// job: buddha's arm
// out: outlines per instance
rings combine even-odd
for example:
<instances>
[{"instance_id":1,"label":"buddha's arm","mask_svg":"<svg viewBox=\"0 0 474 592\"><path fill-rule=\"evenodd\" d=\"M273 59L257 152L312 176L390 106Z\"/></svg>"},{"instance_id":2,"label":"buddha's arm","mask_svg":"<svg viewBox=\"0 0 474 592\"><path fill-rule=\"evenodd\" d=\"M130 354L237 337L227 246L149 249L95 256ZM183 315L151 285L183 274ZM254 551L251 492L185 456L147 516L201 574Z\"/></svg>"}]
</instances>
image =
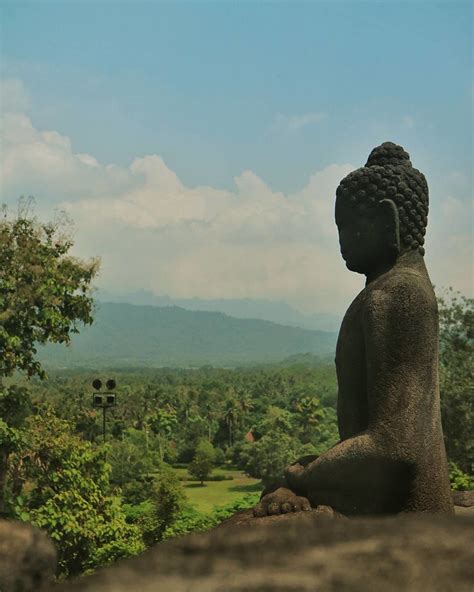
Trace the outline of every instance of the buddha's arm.
<instances>
[{"instance_id":1,"label":"buddha's arm","mask_svg":"<svg viewBox=\"0 0 474 592\"><path fill-rule=\"evenodd\" d=\"M423 445L425 406L432 404L433 390L433 377L436 373L437 347L437 314L425 287L408 282L398 285L396 290L374 292L364 315L363 323L366 359L366 367L369 422L368 429L352 438L342 441L305 467L297 463L288 468L286 478L291 488L303 495L315 492L339 492L369 491L374 487L374 496L378 487L383 490L410 474L417 447Z\"/></svg>"}]
</instances>

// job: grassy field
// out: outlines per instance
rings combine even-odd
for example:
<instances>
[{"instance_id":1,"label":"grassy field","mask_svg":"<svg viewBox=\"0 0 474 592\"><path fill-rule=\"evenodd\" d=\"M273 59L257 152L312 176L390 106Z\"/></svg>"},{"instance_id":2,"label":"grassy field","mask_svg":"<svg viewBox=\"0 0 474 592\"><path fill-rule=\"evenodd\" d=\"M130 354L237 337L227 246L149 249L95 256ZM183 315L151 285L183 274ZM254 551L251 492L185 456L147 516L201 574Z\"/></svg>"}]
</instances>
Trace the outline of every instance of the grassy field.
<instances>
[{"instance_id":1,"label":"grassy field","mask_svg":"<svg viewBox=\"0 0 474 592\"><path fill-rule=\"evenodd\" d=\"M220 475L231 476L233 480L217 481L206 481L203 487L196 481L188 481L189 475L186 468L174 468L182 482L187 496L190 502L197 511L204 513L209 513L217 506L221 506L235 501L241 498L248 493L258 493L263 489L260 480L247 477L243 472L234 469L220 468L215 468L212 475Z\"/></svg>"}]
</instances>

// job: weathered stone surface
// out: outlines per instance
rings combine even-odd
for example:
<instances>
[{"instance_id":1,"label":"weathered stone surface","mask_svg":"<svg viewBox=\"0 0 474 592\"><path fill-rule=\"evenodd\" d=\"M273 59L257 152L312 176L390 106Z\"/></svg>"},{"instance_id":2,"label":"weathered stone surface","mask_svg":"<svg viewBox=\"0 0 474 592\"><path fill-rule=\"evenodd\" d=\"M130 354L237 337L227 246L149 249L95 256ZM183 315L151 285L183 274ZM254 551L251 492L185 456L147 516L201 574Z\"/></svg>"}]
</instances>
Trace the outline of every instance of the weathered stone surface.
<instances>
[{"instance_id":1,"label":"weathered stone surface","mask_svg":"<svg viewBox=\"0 0 474 592\"><path fill-rule=\"evenodd\" d=\"M0 525L0 592L39 592L47 587L51 582L54 576L56 567L56 552L54 546L45 533L27 524L1 520Z\"/></svg>"},{"instance_id":2,"label":"weathered stone surface","mask_svg":"<svg viewBox=\"0 0 474 592\"><path fill-rule=\"evenodd\" d=\"M470 517L474 518L474 491L453 491L452 494L453 500L455 504L455 514L459 516Z\"/></svg>"},{"instance_id":3,"label":"weathered stone surface","mask_svg":"<svg viewBox=\"0 0 474 592\"><path fill-rule=\"evenodd\" d=\"M220 524L215 528L222 529L237 526L248 526L253 528L256 525L266 525L276 523L281 524L292 521L296 515L291 512L287 512L279 514L262 516L256 516L254 510L243 510L235 514L230 518ZM348 520L347 517L335 511L331 508L327 506L318 506L317 508L308 510L303 510L303 512L310 512L314 519L321 517L325 519L339 519Z\"/></svg>"},{"instance_id":4,"label":"weathered stone surface","mask_svg":"<svg viewBox=\"0 0 474 592\"><path fill-rule=\"evenodd\" d=\"M307 592L379 592L472 592L474 585L474 519L428 515L367 519L341 519L323 518L315 511L261 518L253 518L249 512L240 514L240 519L249 518L239 525L238 520L204 534L188 536L156 546L141 556L102 570L92 576L55 587L56 592Z\"/></svg>"},{"instance_id":5,"label":"weathered stone surface","mask_svg":"<svg viewBox=\"0 0 474 592\"><path fill-rule=\"evenodd\" d=\"M474 490L469 491L453 491L452 494L453 500L456 506L462 506L467 508L470 507L474 507Z\"/></svg>"},{"instance_id":6,"label":"weathered stone surface","mask_svg":"<svg viewBox=\"0 0 474 592\"><path fill-rule=\"evenodd\" d=\"M474 506L467 507L461 506L455 506L455 515L458 516L469 517L474 518Z\"/></svg>"}]
</instances>

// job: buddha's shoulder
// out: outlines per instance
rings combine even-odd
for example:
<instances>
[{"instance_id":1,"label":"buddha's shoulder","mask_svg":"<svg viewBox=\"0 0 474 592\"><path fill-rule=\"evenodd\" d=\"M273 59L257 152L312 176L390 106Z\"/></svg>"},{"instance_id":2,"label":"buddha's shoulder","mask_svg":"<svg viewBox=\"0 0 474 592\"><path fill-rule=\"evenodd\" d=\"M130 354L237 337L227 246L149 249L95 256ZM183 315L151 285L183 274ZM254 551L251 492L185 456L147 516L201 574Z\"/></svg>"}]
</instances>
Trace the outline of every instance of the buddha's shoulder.
<instances>
[{"instance_id":1,"label":"buddha's shoulder","mask_svg":"<svg viewBox=\"0 0 474 592\"><path fill-rule=\"evenodd\" d=\"M365 289L365 303L371 309L383 308L390 307L388 308L427 307L436 311L436 299L432 285L427 274L407 267L392 270L368 285Z\"/></svg>"}]
</instances>

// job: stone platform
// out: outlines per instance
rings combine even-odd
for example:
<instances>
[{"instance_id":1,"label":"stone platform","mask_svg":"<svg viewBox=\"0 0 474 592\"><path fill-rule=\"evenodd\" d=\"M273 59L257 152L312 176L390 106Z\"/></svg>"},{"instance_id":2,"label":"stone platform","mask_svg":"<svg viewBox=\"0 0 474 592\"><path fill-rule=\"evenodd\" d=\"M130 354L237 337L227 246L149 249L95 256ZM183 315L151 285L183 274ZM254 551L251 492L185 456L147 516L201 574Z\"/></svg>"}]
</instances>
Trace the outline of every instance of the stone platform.
<instances>
[{"instance_id":1,"label":"stone platform","mask_svg":"<svg viewBox=\"0 0 474 592\"><path fill-rule=\"evenodd\" d=\"M474 588L474 517L403 516L378 519L335 519L313 510L308 512L254 519L245 511L209 533L191 535L156 546L138 557L101 570L93 576L51 588L57 592L311 592L472 592Z\"/></svg>"},{"instance_id":2,"label":"stone platform","mask_svg":"<svg viewBox=\"0 0 474 592\"><path fill-rule=\"evenodd\" d=\"M45 533L25 524L0 521L0 592L275 592L433 592L472 592L474 588L474 508L471 504L472 494L456 496L456 516L409 515L381 518L349 519L337 516L328 507L301 513L254 518L251 511L240 512L208 533L190 535L155 546L139 556L100 570L91 576L60 584L50 584L55 568L55 550Z\"/></svg>"}]
</instances>

